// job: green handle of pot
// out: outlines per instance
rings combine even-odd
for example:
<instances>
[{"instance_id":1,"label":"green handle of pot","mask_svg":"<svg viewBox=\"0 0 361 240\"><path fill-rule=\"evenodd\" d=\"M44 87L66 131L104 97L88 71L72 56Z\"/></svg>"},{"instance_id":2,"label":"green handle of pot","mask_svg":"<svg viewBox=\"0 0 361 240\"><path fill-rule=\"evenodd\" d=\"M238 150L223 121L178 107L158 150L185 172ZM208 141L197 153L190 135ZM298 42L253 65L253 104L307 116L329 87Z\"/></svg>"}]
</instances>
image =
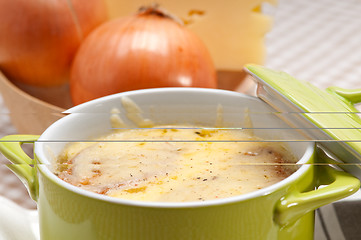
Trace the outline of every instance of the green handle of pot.
<instances>
[{"instance_id":1,"label":"green handle of pot","mask_svg":"<svg viewBox=\"0 0 361 240\"><path fill-rule=\"evenodd\" d=\"M27 143L33 143L40 137L37 135L10 135L4 137L0 139L0 152L13 164L9 164L6 166L15 173L28 189L29 193L33 200L37 201L38 195L38 182L36 170L36 161L28 156L21 147L22 144Z\"/></svg>"},{"instance_id":2,"label":"green handle of pot","mask_svg":"<svg viewBox=\"0 0 361 240\"><path fill-rule=\"evenodd\" d=\"M352 104L356 104L361 102L361 89L346 89L338 87L330 87L326 89L328 90L335 93L340 96L341 96L352 103Z\"/></svg>"},{"instance_id":3,"label":"green handle of pot","mask_svg":"<svg viewBox=\"0 0 361 240\"><path fill-rule=\"evenodd\" d=\"M329 158L321 149L317 149L317 158L327 164L323 165L319 165L315 166L317 182L316 183L317 187L323 185L323 187L306 192L301 192L296 190L285 196L277 203L275 210L275 222L281 226L285 226L294 222L305 214L318 208L351 195L360 189L360 181L355 177L343 171L335 169L335 168L328 165L336 162Z\"/></svg>"}]
</instances>

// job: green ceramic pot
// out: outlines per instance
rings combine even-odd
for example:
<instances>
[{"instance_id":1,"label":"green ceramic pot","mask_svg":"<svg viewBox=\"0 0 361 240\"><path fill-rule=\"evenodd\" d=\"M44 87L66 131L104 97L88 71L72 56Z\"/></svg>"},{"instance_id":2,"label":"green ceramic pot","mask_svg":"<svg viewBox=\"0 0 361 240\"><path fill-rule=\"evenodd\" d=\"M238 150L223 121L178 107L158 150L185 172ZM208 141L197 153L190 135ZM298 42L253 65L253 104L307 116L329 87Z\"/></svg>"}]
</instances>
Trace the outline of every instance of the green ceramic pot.
<instances>
[{"instance_id":1,"label":"green ceramic pot","mask_svg":"<svg viewBox=\"0 0 361 240\"><path fill-rule=\"evenodd\" d=\"M0 151L13 163L10 167L25 183L33 199L37 202L40 221L41 240L115 239L130 240L140 239L169 240L206 239L224 240L241 239L258 240L273 239L313 239L314 221L314 209L350 195L360 188L359 180L348 174L330 167L326 155L311 142L306 141L282 122L268 105L256 98L229 91L191 88L164 88L127 92L98 99L78 106L69 110L69 114L52 125L41 136L17 135L4 137L0 142ZM225 127L234 127L249 126L250 118L256 135L268 140L292 140L287 143L299 160L296 164L300 167L296 172L281 182L248 194L222 199L199 202L176 203L144 202L117 199L85 191L62 181L52 173L53 162L65 145L71 141L81 141L111 131L109 114L115 106L119 109L121 115L126 114L119 100L126 95L141 107L143 116L151 119L158 124L184 123L205 124L213 124L217 121L216 117L219 104L223 106L223 121ZM29 158L22 150L20 145L25 142L34 142L34 159Z\"/></svg>"}]
</instances>

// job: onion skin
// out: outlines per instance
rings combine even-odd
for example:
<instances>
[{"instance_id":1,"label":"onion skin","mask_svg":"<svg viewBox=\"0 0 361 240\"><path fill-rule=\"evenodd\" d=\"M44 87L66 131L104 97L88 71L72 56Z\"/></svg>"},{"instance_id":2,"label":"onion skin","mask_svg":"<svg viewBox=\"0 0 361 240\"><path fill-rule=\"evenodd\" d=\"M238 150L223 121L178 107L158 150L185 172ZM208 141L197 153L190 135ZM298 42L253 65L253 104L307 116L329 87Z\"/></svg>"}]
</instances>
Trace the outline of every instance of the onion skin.
<instances>
[{"instance_id":1,"label":"onion skin","mask_svg":"<svg viewBox=\"0 0 361 240\"><path fill-rule=\"evenodd\" d=\"M71 69L70 86L72 100L75 105L100 97L120 92L147 88L168 87L197 87L216 88L217 84L216 77L216 71L208 51L202 41L186 28L170 18L153 14L139 14L111 21L102 25L95 30L83 41L75 58Z\"/></svg>"},{"instance_id":2,"label":"onion skin","mask_svg":"<svg viewBox=\"0 0 361 240\"><path fill-rule=\"evenodd\" d=\"M104 0L0 0L0 68L9 79L15 81L35 86L56 86L68 81L70 68L71 63L76 51L84 37L93 29L108 19L106 5Z\"/></svg>"}]
</instances>

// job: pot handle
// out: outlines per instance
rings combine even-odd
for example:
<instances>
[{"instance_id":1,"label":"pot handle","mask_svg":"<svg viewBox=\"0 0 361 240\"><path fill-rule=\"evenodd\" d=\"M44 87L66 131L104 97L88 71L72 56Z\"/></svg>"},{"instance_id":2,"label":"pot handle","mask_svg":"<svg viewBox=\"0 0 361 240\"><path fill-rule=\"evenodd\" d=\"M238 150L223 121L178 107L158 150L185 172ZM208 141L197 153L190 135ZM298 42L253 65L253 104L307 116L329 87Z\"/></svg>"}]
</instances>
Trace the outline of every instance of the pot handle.
<instances>
[{"instance_id":1,"label":"pot handle","mask_svg":"<svg viewBox=\"0 0 361 240\"><path fill-rule=\"evenodd\" d=\"M334 87L329 87L326 89L332 92L333 92L349 101L353 104L356 104L361 102L361 89L346 89L338 87L332 86Z\"/></svg>"},{"instance_id":2,"label":"pot handle","mask_svg":"<svg viewBox=\"0 0 361 240\"><path fill-rule=\"evenodd\" d=\"M350 174L330 166L332 164L336 163L333 159L329 158L323 150L318 147L317 150L317 159L325 163L315 166L317 182L317 187L323 185L323 187L306 192L301 192L296 189L282 198L277 204L275 210L274 221L282 227L294 222L305 214L318 208L353 194L360 188L360 180Z\"/></svg>"},{"instance_id":3,"label":"pot handle","mask_svg":"<svg viewBox=\"0 0 361 240\"><path fill-rule=\"evenodd\" d=\"M22 144L27 143L33 143L40 137L37 135L9 135L0 139L0 151L12 164L8 164L7 167L13 171L23 183L26 186L31 197L35 201L37 201L38 195L38 183L36 166L36 161L28 156L21 147Z\"/></svg>"}]
</instances>

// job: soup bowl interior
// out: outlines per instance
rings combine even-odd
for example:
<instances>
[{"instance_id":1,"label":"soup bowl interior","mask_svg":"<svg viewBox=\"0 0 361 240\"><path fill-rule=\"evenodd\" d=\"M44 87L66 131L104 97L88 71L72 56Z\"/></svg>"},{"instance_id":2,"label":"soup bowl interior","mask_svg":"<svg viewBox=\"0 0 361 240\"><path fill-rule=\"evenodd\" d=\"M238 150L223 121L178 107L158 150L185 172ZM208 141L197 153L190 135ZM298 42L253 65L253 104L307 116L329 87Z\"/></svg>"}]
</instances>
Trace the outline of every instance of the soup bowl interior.
<instances>
[{"instance_id":1,"label":"soup bowl interior","mask_svg":"<svg viewBox=\"0 0 361 240\"><path fill-rule=\"evenodd\" d=\"M116 94L91 101L75 107L66 111L68 115L57 121L44 132L34 146L34 152L39 162L39 168L44 175L68 189L90 197L125 204L142 204L154 206L184 206L204 204L215 204L227 201L237 201L268 193L294 180L308 168L307 164L314 150L313 144L309 143L297 130L291 129L281 120L276 112L266 104L257 98L230 91L209 89L187 88L164 88L156 89L141 90ZM56 165L57 157L70 142L89 141L114 130L110 118L116 108L125 124L131 128L138 126L126 117L128 110L123 107L121 99L125 97L129 98L140 108L142 117L152 120L157 125L171 125L188 124L209 127L213 127L221 122L221 128L242 128L253 133L265 141L282 141L293 153L298 161L299 169L288 178L276 184L257 191L228 199L214 200L196 203L147 203L117 199L79 189L59 179L53 172Z\"/></svg>"}]
</instances>

